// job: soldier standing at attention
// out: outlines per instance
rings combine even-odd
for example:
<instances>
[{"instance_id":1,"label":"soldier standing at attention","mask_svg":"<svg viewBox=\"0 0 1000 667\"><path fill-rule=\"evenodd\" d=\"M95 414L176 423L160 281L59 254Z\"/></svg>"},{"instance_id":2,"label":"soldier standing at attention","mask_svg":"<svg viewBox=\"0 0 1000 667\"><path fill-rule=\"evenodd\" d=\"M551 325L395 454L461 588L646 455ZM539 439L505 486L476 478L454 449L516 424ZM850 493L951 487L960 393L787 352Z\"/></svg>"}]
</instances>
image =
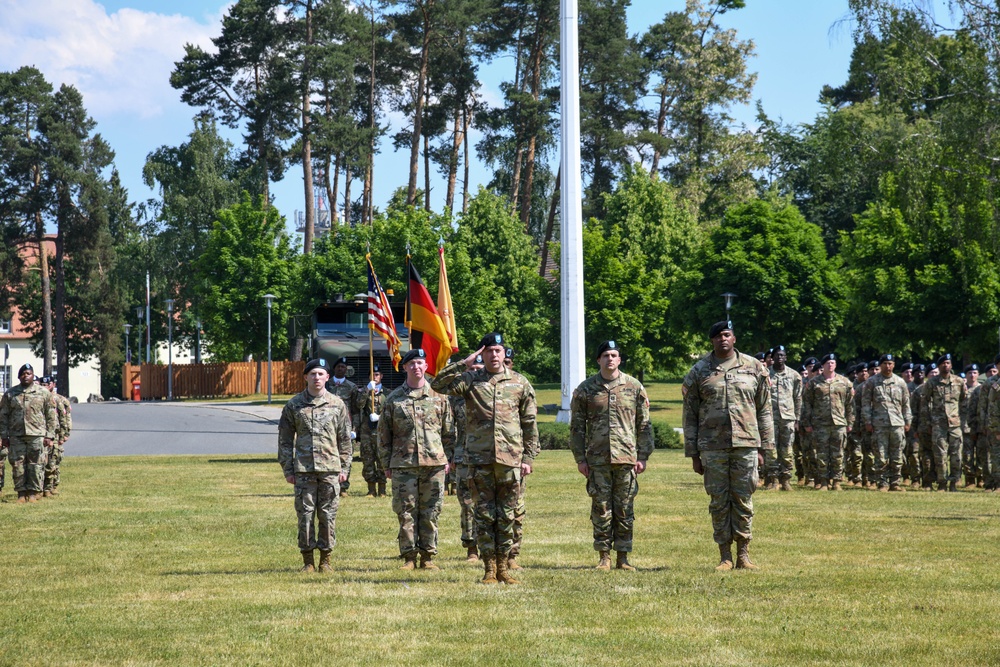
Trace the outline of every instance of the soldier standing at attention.
<instances>
[{"instance_id":1,"label":"soldier standing at attention","mask_svg":"<svg viewBox=\"0 0 1000 667\"><path fill-rule=\"evenodd\" d=\"M766 470L767 488L773 489L778 482L782 491L791 491L790 480L793 463L793 445L802 407L802 379L800 374L787 366L787 352L783 344L773 348L771 357L774 362L769 372L771 386L773 423L775 442L775 448L773 456L771 450L765 450L765 458L772 457L773 463Z\"/></svg>"},{"instance_id":2,"label":"soldier standing at attention","mask_svg":"<svg viewBox=\"0 0 1000 667\"><path fill-rule=\"evenodd\" d=\"M962 431L964 430L967 395L965 384L958 376L952 373L952 355L946 352L937 361L938 375L927 379L921 406L922 413L921 420L930 426L931 444L939 492L947 490L952 492L957 491L957 483L961 470Z\"/></svg>"},{"instance_id":3,"label":"soldier standing at attention","mask_svg":"<svg viewBox=\"0 0 1000 667\"><path fill-rule=\"evenodd\" d=\"M875 462L873 474L879 491L905 491L900 485L903 451L905 446L906 433L911 427L911 411L909 401L909 392L903 379L893 374L894 358L892 354L883 354L879 361L879 372L866 382L863 389L862 410L865 429L872 435Z\"/></svg>"},{"instance_id":4,"label":"soldier standing at attention","mask_svg":"<svg viewBox=\"0 0 1000 667\"><path fill-rule=\"evenodd\" d=\"M474 494L471 484L471 468L466 463L466 417L464 396L449 396L452 409L455 434L455 443L452 464L455 470L456 492L459 501L460 509L461 542L467 553L467 562L478 562L479 558L476 539L474 508ZM482 356L478 354L472 366L472 370L479 370L483 368Z\"/></svg>"},{"instance_id":5,"label":"soldier standing at attention","mask_svg":"<svg viewBox=\"0 0 1000 667\"><path fill-rule=\"evenodd\" d=\"M966 487L974 487L976 483L978 464L976 446L978 419L976 412L979 394L976 390L980 386L978 364L973 363L966 366L964 370L967 395L965 421L963 428L963 469Z\"/></svg>"},{"instance_id":6,"label":"soldier standing at attention","mask_svg":"<svg viewBox=\"0 0 1000 667\"><path fill-rule=\"evenodd\" d=\"M991 439L989 435L989 418L988 414L990 391L998 376L996 361L983 367L979 392L980 396L976 405L977 413L978 436L976 442L979 467L978 473L983 487L987 490L992 490L992 469L996 462L991 462ZM978 479L976 486L980 486Z\"/></svg>"},{"instance_id":7,"label":"soldier standing at attention","mask_svg":"<svg viewBox=\"0 0 1000 667\"><path fill-rule=\"evenodd\" d=\"M357 438L363 464L362 475L368 486L367 497L384 497L386 493L386 476L378 455L378 425L385 398L382 385L382 376L379 365L375 363L372 370L372 379L365 388L357 388L352 398L352 414L358 414Z\"/></svg>"},{"instance_id":8,"label":"soldier standing at attention","mask_svg":"<svg viewBox=\"0 0 1000 667\"><path fill-rule=\"evenodd\" d=\"M51 497L57 495L60 478L60 467L64 451L64 444L70 435L72 427L71 405L69 400L56 392L56 384L51 376L44 376L41 383L51 392L56 408L58 420L58 426L55 438L48 454L45 470L44 490L43 497Z\"/></svg>"},{"instance_id":9,"label":"soldier standing at attention","mask_svg":"<svg viewBox=\"0 0 1000 667\"><path fill-rule=\"evenodd\" d=\"M356 438L359 427L359 416L353 407L353 398L358 386L346 377L349 366L347 357L340 357L334 363L333 374L326 383L326 391L341 398L344 402L349 414L349 421L348 425L353 448L353 442ZM340 486L340 497L346 497L351 483L348 477Z\"/></svg>"},{"instance_id":10,"label":"soldier standing at attention","mask_svg":"<svg viewBox=\"0 0 1000 667\"><path fill-rule=\"evenodd\" d=\"M321 572L331 571L330 554L336 542L335 525L340 484L348 478L352 457L352 444L350 434L350 415L344 401L325 390L329 376L325 359L313 359L306 364L304 372L307 385L305 390L290 399L283 409L279 423L278 458L286 481L295 487L295 507L298 519L298 545L303 557L303 572L315 571L314 550L319 548L321 557L319 568Z\"/></svg>"},{"instance_id":11,"label":"soldier standing at attention","mask_svg":"<svg viewBox=\"0 0 1000 667\"><path fill-rule=\"evenodd\" d=\"M843 468L843 451L847 436L853 422L853 391L850 381L836 373L836 356L831 352L821 359L822 372L810 382L804 390L802 420L806 431L813 436L817 463L815 486L816 490L840 491Z\"/></svg>"},{"instance_id":12,"label":"soldier standing at attention","mask_svg":"<svg viewBox=\"0 0 1000 667\"><path fill-rule=\"evenodd\" d=\"M638 380L620 371L621 356L616 341L610 340L601 344L597 350L599 373L583 381L575 390L571 401L570 444L579 472L587 478L586 489L592 500L591 519L593 526L594 548L599 554L598 570L610 570L610 552L613 548L617 553L616 568L630 571L635 569L628 561L628 555L632 550L634 515L633 503L639 489L636 477L644 471L654 447L646 391Z\"/></svg>"},{"instance_id":13,"label":"soldier standing at attention","mask_svg":"<svg viewBox=\"0 0 1000 667\"><path fill-rule=\"evenodd\" d=\"M798 485L811 485L813 481L809 478L808 463L806 449L808 445L809 434L806 433L801 422L801 411L796 436L793 442L793 452L796 476ZM819 361L814 357L810 357L804 361L801 371L803 389L811 378L811 372L812 366Z\"/></svg>"},{"instance_id":14,"label":"soldier standing at attention","mask_svg":"<svg viewBox=\"0 0 1000 667\"><path fill-rule=\"evenodd\" d=\"M58 429L58 418L51 392L34 383L33 366L25 364L17 371L20 384L7 390L0 401L0 447L8 448L15 488L18 494L18 503L36 502L43 489L46 452L51 447Z\"/></svg>"},{"instance_id":15,"label":"soldier standing at attention","mask_svg":"<svg viewBox=\"0 0 1000 667\"><path fill-rule=\"evenodd\" d=\"M863 386L869 377L866 363L859 363L853 368L855 377L853 382L854 400L853 412L854 420L851 431L848 435L844 459L845 469L845 476L850 483L855 486L862 486L862 437L863 427L861 401L863 394Z\"/></svg>"},{"instance_id":16,"label":"soldier standing at attention","mask_svg":"<svg viewBox=\"0 0 1000 667\"><path fill-rule=\"evenodd\" d=\"M418 551L421 569L439 570L432 558L437 554L438 520L442 504L445 481L454 447L454 434L451 409L448 398L434 391L425 378L427 364L425 351L419 348L408 351L401 361L407 376L405 382L388 396L379 423L379 456L382 466L393 485L392 504L400 525L398 536L399 552L405 563L401 569L410 570L416 568Z\"/></svg>"},{"instance_id":17,"label":"soldier standing at attention","mask_svg":"<svg viewBox=\"0 0 1000 667\"><path fill-rule=\"evenodd\" d=\"M447 365L432 382L432 388L441 393L464 396L466 400L466 461L472 470L472 483L475 490L475 515L479 553L484 563L483 583L519 583L508 572L508 558L515 539L514 524L521 476L530 474L539 449L536 415L537 411L534 389L525 377L505 367L504 337L499 333L490 333L481 340L480 347L463 361ZM481 354L485 368L473 370L476 357Z\"/></svg>"},{"instance_id":18,"label":"soldier standing at attention","mask_svg":"<svg viewBox=\"0 0 1000 667\"><path fill-rule=\"evenodd\" d=\"M730 320L713 324L708 333L714 349L693 366L684 382L690 387L684 397L684 433L685 455L691 458L693 471L704 476L705 490L711 498L709 508L712 519L714 541L719 545L720 555L719 571L728 571L734 568L731 546L735 538L738 551L735 568L756 569L749 556L748 547L752 538L753 494L759 480L759 467L763 461L759 450L773 447L772 411L768 375L761 363L735 349L736 338Z\"/></svg>"}]
</instances>

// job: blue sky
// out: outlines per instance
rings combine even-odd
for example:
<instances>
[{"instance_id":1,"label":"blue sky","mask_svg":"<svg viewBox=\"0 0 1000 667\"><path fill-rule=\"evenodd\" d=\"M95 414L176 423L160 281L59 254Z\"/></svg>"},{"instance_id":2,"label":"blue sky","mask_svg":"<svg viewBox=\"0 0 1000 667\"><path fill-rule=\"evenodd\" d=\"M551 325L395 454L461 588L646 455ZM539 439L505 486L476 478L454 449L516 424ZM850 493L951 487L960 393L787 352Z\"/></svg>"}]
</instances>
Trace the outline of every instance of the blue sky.
<instances>
[{"instance_id":1,"label":"blue sky","mask_svg":"<svg viewBox=\"0 0 1000 667\"><path fill-rule=\"evenodd\" d=\"M141 170L147 154L162 145L179 145L191 131L194 109L182 104L168 80L174 62L182 57L185 41L210 46L210 38L218 34L227 3L203 0L0 0L0 70L9 71L28 64L38 67L52 84L72 83L82 91L88 109L116 153L116 164L133 200L143 200L155 194L141 183ZM721 22L756 44L757 55L749 66L759 74L753 98L761 100L768 115L793 124L811 122L819 111L818 92L824 84L839 84L845 81L852 47L850 23L835 27L847 14L847 0L747 0L747 8L726 14ZM375 205L382 207L394 188L405 184L407 156L392 155L391 141L384 141L376 165ZM639 33L669 11L684 8L683 0L634 0L628 16L630 33ZM273 186L277 206L287 218L303 206L301 167L292 167L283 181ZM498 61L483 73L486 99L498 100L497 84L506 64ZM481 164L472 165L472 184L486 183L491 176ZM736 111L737 118L751 124L755 113L752 107ZM432 177L436 193L444 193L444 180L436 172ZM360 195L360 183L353 184L353 195Z\"/></svg>"}]
</instances>

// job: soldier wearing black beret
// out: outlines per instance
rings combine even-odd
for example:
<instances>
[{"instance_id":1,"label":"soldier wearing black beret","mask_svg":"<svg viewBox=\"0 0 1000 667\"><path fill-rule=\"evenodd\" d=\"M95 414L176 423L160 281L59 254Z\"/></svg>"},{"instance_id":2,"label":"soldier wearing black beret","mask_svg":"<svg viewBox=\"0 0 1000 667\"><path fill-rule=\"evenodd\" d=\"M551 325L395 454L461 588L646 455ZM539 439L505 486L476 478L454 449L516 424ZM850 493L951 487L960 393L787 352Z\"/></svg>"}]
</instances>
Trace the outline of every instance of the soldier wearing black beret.
<instances>
[{"instance_id":1,"label":"soldier wearing black beret","mask_svg":"<svg viewBox=\"0 0 1000 667\"><path fill-rule=\"evenodd\" d=\"M347 357L343 356L333 362L332 374L326 385L326 390L342 399L348 409L350 416L350 435L352 440L356 440L360 419L360 415L353 408L353 397L357 389L357 385L346 377L349 369L349 361ZM340 496L347 497L350 486L349 478L340 484Z\"/></svg>"}]
</instances>

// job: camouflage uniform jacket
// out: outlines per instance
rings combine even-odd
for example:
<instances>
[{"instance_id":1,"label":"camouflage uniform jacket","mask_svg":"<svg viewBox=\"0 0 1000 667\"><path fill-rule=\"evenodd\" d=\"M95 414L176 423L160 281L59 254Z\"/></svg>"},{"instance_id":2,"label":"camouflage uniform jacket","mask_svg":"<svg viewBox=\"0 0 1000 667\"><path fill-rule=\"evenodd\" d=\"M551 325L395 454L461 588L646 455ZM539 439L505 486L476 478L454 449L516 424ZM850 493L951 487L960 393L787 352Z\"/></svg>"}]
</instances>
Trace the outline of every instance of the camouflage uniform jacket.
<instances>
[{"instance_id":1,"label":"camouflage uniform jacket","mask_svg":"<svg viewBox=\"0 0 1000 667\"><path fill-rule=\"evenodd\" d=\"M987 433L990 428L989 406L992 393L992 388L996 385L1000 375L996 375L985 379L981 384L980 397L977 406L978 413L977 418L977 423L979 428L979 432L983 434Z\"/></svg>"},{"instance_id":2,"label":"camouflage uniform jacket","mask_svg":"<svg viewBox=\"0 0 1000 667\"><path fill-rule=\"evenodd\" d=\"M306 390L288 400L283 409L279 424L278 460L286 477L300 472L349 473L353 450L350 435L350 420L347 408L342 399L326 391L315 397Z\"/></svg>"},{"instance_id":3,"label":"camouflage uniform jacket","mask_svg":"<svg viewBox=\"0 0 1000 667\"><path fill-rule=\"evenodd\" d=\"M734 358L720 361L710 352L692 366L685 380L689 388L684 397L684 430L685 456L694 457L700 451L719 450L744 447L749 448L774 449L772 410L768 372L760 362L754 358L736 351Z\"/></svg>"},{"instance_id":4,"label":"camouflage uniform jacket","mask_svg":"<svg viewBox=\"0 0 1000 667\"><path fill-rule=\"evenodd\" d=\"M883 427L898 427L909 426L911 422L911 413L909 392L904 381L898 375L891 375L887 378L879 372L865 383L863 388L862 409L864 426Z\"/></svg>"},{"instance_id":5,"label":"camouflage uniform jacket","mask_svg":"<svg viewBox=\"0 0 1000 667\"><path fill-rule=\"evenodd\" d=\"M531 465L539 450L539 442L536 421L537 410L534 390L529 381L518 373L505 368L492 376L486 369L466 370L463 362L446 365L431 384L435 391L449 395L461 395L465 397L466 427L465 458L468 465L490 465L494 462L513 467L523 463Z\"/></svg>"},{"instance_id":6,"label":"camouflage uniform jacket","mask_svg":"<svg viewBox=\"0 0 1000 667\"><path fill-rule=\"evenodd\" d=\"M452 409L453 421L453 426L455 433L455 441L453 457L453 463L457 465L465 465L466 416L465 413L465 400L463 396L449 396L449 401Z\"/></svg>"},{"instance_id":7,"label":"camouflage uniform jacket","mask_svg":"<svg viewBox=\"0 0 1000 667\"><path fill-rule=\"evenodd\" d=\"M776 422L779 418L784 422L797 422L801 416L803 383L801 374L790 367L786 365L782 372L775 371L773 367L769 371L771 388L773 417Z\"/></svg>"},{"instance_id":8,"label":"camouflage uniform jacket","mask_svg":"<svg viewBox=\"0 0 1000 667\"><path fill-rule=\"evenodd\" d=\"M802 417L802 423L813 428L834 426L839 427L854 427L854 392L851 382L843 375L835 374L829 381L822 375L818 375L814 381L810 381L804 391Z\"/></svg>"},{"instance_id":9,"label":"camouflage uniform jacket","mask_svg":"<svg viewBox=\"0 0 1000 667\"><path fill-rule=\"evenodd\" d=\"M989 396L984 392L985 382L979 382L969 393L966 421L967 432L977 436L981 431L979 424L979 401L981 396Z\"/></svg>"},{"instance_id":10,"label":"camouflage uniform jacket","mask_svg":"<svg viewBox=\"0 0 1000 667\"><path fill-rule=\"evenodd\" d=\"M7 439L13 436L40 437L55 439L59 426L55 401L51 392L37 384L33 383L26 388L19 384L9 389L0 400L0 438Z\"/></svg>"},{"instance_id":11,"label":"camouflage uniform jacket","mask_svg":"<svg viewBox=\"0 0 1000 667\"><path fill-rule=\"evenodd\" d=\"M61 444L69 438L72 427L71 406L70 400L60 394L54 393L53 397L55 401L58 420L59 424L56 436L57 444Z\"/></svg>"},{"instance_id":12,"label":"camouflage uniform jacket","mask_svg":"<svg viewBox=\"0 0 1000 667\"><path fill-rule=\"evenodd\" d=\"M570 445L577 463L587 463L591 465L635 464L637 460L646 462L654 448L652 430L649 418L648 397L641 383L636 379L624 373L612 380L606 380L598 373L583 381L575 390L571 402Z\"/></svg>"},{"instance_id":13,"label":"camouflage uniform jacket","mask_svg":"<svg viewBox=\"0 0 1000 667\"><path fill-rule=\"evenodd\" d=\"M353 401L354 395L358 388L353 382L346 378L339 385L335 383L332 377L326 382L326 390L330 393L339 397L343 400L349 411L349 431L358 432L359 425L359 416L354 407Z\"/></svg>"},{"instance_id":14,"label":"camouflage uniform jacket","mask_svg":"<svg viewBox=\"0 0 1000 667\"><path fill-rule=\"evenodd\" d=\"M379 439L378 456L383 469L431 466L443 466L452 459L454 451L454 430L452 413L449 398L432 390L428 382L419 388L411 388L405 383L389 394L382 412L378 430Z\"/></svg>"},{"instance_id":15,"label":"camouflage uniform jacket","mask_svg":"<svg viewBox=\"0 0 1000 667\"><path fill-rule=\"evenodd\" d=\"M924 399L924 393L928 385L926 380L914 389L910 397L911 401L911 410L912 416L911 429L919 433L929 433L930 429L928 421L922 418L922 411Z\"/></svg>"},{"instance_id":16,"label":"camouflage uniform jacket","mask_svg":"<svg viewBox=\"0 0 1000 667\"><path fill-rule=\"evenodd\" d=\"M376 435L378 430L378 422L373 422L369 419L372 414L381 415L386 398L385 392L380 389L374 392L365 386L356 388L353 394L351 404L351 414L356 415L358 420L356 432L360 440L362 433L369 435Z\"/></svg>"},{"instance_id":17,"label":"camouflage uniform jacket","mask_svg":"<svg viewBox=\"0 0 1000 667\"><path fill-rule=\"evenodd\" d=\"M928 379L924 384L923 399L921 403L921 422L925 424L928 429L932 426L947 427L953 427L958 426L964 429L967 398L965 383L963 379L952 373L945 377L939 375Z\"/></svg>"},{"instance_id":18,"label":"camouflage uniform jacket","mask_svg":"<svg viewBox=\"0 0 1000 667\"><path fill-rule=\"evenodd\" d=\"M996 379L991 377L992 382L988 385L983 387L982 392L989 392L988 397L981 397L980 401L981 405L985 400L987 404L987 431L991 436L991 438L1000 432L1000 382L994 380Z\"/></svg>"},{"instance_id":19,"label":"camouflage uniform jacket","mask_svg":"<svg viewBox=\"0 0 1000 667\"><path fill-rule=\"evenodd\" d=\"M854 420L851 425L854 430L860 431L863 424L863 408L862 401L864 393L864 388L868 380L853 383L853 410Z\"/></svg>"}]
</instances>

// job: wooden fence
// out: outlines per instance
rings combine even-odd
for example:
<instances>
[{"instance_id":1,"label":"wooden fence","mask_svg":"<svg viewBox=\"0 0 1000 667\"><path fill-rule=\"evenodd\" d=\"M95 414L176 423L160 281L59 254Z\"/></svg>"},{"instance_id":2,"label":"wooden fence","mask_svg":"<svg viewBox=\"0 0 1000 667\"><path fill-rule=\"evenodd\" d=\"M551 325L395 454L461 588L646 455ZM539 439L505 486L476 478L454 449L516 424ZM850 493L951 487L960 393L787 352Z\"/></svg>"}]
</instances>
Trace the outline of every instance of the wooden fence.
<instances>
[{"instance_id":1,"label":"wooden fence","mask_svg":"<svg viewBox=\"0 0 1000 667\"><path fill-rule=\"evenodd\" d=\"M244 396L256 393L258 362L238 362L233 363L173 364L173 398ZM168 366L157 364L127 365L123 366L123 399L132 400L133 382L140 382L141 400L165 399L167 395ZM272 366L272 394L296 394L304 388L304 361L273 361ZM260 362L260 391L267 393L267 361Z\"/></svg>"}]
</instances>

